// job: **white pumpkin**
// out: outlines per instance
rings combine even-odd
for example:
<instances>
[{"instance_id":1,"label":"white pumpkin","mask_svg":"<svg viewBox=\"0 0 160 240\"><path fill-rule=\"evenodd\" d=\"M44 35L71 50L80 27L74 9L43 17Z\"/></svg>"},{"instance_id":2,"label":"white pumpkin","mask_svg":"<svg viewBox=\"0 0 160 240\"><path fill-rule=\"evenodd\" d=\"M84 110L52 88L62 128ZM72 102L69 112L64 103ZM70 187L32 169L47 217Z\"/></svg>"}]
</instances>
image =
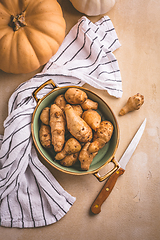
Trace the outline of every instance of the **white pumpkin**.
<instances>
[{"instance_id":1,"label":"white pumpkin","mask_svg":"<svg viewBox=\"0 0 160 240\"><path fill-rule=\"evenodd\" d=\"M115 4L116 0L70 0L72 4L78 11L83 13L89 16L95 16L107 13Z\"/></svg>"}]
</instances>

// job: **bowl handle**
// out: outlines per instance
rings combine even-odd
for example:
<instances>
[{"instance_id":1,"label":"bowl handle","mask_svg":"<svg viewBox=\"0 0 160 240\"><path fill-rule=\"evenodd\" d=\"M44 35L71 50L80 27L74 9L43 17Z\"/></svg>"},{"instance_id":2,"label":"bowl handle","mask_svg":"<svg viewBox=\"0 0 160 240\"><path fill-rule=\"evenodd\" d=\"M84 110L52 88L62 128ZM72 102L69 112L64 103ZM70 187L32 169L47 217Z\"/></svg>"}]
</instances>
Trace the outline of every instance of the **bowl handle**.
<instances>
[{"instance_id":1,"label":"bowl handle","mask_svg":"<svg viewBox=\"0 0 160 240\"><path fill-rule=\"evenodd\" d=\"M101 182L108 178L110 176L121 167L120 166L119 164L113 156L113 159L110 161L114 163L114 168L112 169L103 176L100 176L99 172L94 173L93 175Z\"/></svg>"},{"instance_id":2,"label":"bowl handle","mask_svg":"<svg viewBox=\"0 0 160 240\"><path fill-rule=\"evenodd\" d=\"M38 87L32 94L38 104L38 101L41 100L37 98L37 93L47 85L50 84L53 86L54 89L56 86L53 81L54 80L50 79L48 80Z\"/></svg>"}]
</instances>

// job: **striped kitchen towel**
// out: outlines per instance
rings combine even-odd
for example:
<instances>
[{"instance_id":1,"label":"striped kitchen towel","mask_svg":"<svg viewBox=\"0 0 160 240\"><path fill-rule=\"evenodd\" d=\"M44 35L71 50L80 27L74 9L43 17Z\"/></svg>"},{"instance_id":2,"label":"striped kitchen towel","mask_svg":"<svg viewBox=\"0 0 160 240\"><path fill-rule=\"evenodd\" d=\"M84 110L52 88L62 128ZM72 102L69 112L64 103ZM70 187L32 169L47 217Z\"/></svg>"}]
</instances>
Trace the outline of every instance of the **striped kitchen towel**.
<instances>
[{"instance_id":1,"label":"striped kitchen towel","mask_svg":"<svg viewBox=\"0 0 160 240\"><path fill-rule=\"evenodd\" d=\"M17 88L9 99L8 110L8 116L4 122L4 136L0 136L0 225L7 227L16 227L21 228L45 226L58 221L67 213L72 205L75 201L75 198L73 197L63 189L54 177L44 165L39 160L35 149L33 145L31 134L31 122L32 114L36 106L36 102L32 96L32 92L41 85L41 81L30 80L22 84ZM49 85L43 89L38 96L40 98L52 90L52 86Z\"/></svg>"},{"instance_id":2,"label":"striped kitchen towel","mask_svg":"<svg viewBox=\"0 0 160 240\"><path fill-rule=\"evenodd\" d=\"M50 60L46 65L41 73L37 74L31 79L23 83L17 88L9 99L8 108L8 116L4 122L4 136L0 135L0 225L7 227L16 227L21 228L45 226L58 221L69 211L76 199L63 189L54 177L44 165L39 160L32 141L31 132L31 121L32 115L37 103L32 96L33 91L51 77L57 86L64 86L69 85L82 86L85 82L96 88L101 89L105 89L110 94L118 98L122 96L122 89L120 72L117 61L112 52L120 46L114 27L109 17L105 16L101 20L94 24L85 17L82 17L76 25L71 30L67 36L56 54ZM48 85L38 93L38 98L41 98L51 90L52 86Z\"/></svg>"},{"instance_id":3,"label":"striped kitchen towel","mask_svg":"<svg viewBox=\"0 0 160 240\"><path fill-rule=\"evenodd\" d=\"M84 15L78 22L70 31L64 40L58 51L49 61L46 65L41 73L34 76L37 80L39 78L44 79L45 82L48 78L52 78L57 86L62 87L62 86L71 85L82 86L86 83L96 88L106 90L111 95L117 98L122 97L122 84L120 71L119 67L118 62L113 53L115 50L121 46L116 33L115 29L111 20L108 16L105 16L95 23L93 23L87 18Z\"/></svg>"}]
</instances>

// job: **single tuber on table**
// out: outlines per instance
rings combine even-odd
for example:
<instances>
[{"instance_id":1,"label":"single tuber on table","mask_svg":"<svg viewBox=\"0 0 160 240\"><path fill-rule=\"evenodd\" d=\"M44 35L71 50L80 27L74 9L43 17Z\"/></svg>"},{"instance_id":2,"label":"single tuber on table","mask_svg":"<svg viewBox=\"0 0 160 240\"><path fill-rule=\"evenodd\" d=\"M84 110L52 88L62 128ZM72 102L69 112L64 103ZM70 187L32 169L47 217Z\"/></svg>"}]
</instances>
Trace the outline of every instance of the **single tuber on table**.
<instances>
[{"instance_id":1,"label":"single tuber on table","mask_svg":"<svg viewBox=\"0 0 160 240\"><path fill-rule=\"evenodd\" d=\"M144 102L144 96L138 93L137 94L129 98L125 106L120 110L119 115L122 116L128 113L129 112L140 109L141 105L142 106Z\"/></svg>"}]
</instances>

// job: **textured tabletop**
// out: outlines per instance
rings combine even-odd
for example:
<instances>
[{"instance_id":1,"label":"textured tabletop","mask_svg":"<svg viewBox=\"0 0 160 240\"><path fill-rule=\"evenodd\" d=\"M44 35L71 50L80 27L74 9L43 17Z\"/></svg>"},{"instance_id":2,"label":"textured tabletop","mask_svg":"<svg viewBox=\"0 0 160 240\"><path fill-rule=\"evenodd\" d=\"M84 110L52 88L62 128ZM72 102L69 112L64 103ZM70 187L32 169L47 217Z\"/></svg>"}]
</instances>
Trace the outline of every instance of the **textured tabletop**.
<instances>
[{"instance_id":1,"label":"textured tabletop","mask_svg":"<svg viewBox=\"0 0 160 240\"><path fill-rule=\"evenodd\" d=\"M147 118L146 128L139 144L129 162L124 173L118 180L112 192L109 197L102 206L102 211L97 215L91 214L90 208L94 200L104 184L104 182L100 182L91 174L83 176L76 176L67 174L59 171L53 168L41 158L41 160L48 168L65 190L77 199L76 200L69 212L61 220L56 223L46 227L30 229L15 229L0 227L0 239L21 240L43 240L83 240L91 239L112 240L133 240L137 239L146 240L158 240L160 237L160 227L159 229L160 215L160 151L160 74L160 49L159 45L160 39L160 4L158 0L118 0L113 9L106 14L110 17L116 30L121 47L113 53L117 59L121 73L123 93L122 98L118 99L109 95L107 91L95 89L87 84L84 86L97 93L100 97L104 99L113 110L118 121L120 132L120 139L118 148L116 152L116 159L119 160L133 136L144 119ZM7 106L9 98L14 90L23 82L31 78L43 68L28 74L22 74L16 75L6 73L0 70L0 134L3 134L3 122L7 116ZM75 9L68 0L59 0L63 11L67 26L66 35L83 15ZM123 116L117 115L129 97L138 93L144 95L144 103L140 110L129 113ZM94 22L99 20L102 16L88 18ZM101 170L100 174L105 174L108 169L107 165Z\"/></svg>"}]
</instances>

